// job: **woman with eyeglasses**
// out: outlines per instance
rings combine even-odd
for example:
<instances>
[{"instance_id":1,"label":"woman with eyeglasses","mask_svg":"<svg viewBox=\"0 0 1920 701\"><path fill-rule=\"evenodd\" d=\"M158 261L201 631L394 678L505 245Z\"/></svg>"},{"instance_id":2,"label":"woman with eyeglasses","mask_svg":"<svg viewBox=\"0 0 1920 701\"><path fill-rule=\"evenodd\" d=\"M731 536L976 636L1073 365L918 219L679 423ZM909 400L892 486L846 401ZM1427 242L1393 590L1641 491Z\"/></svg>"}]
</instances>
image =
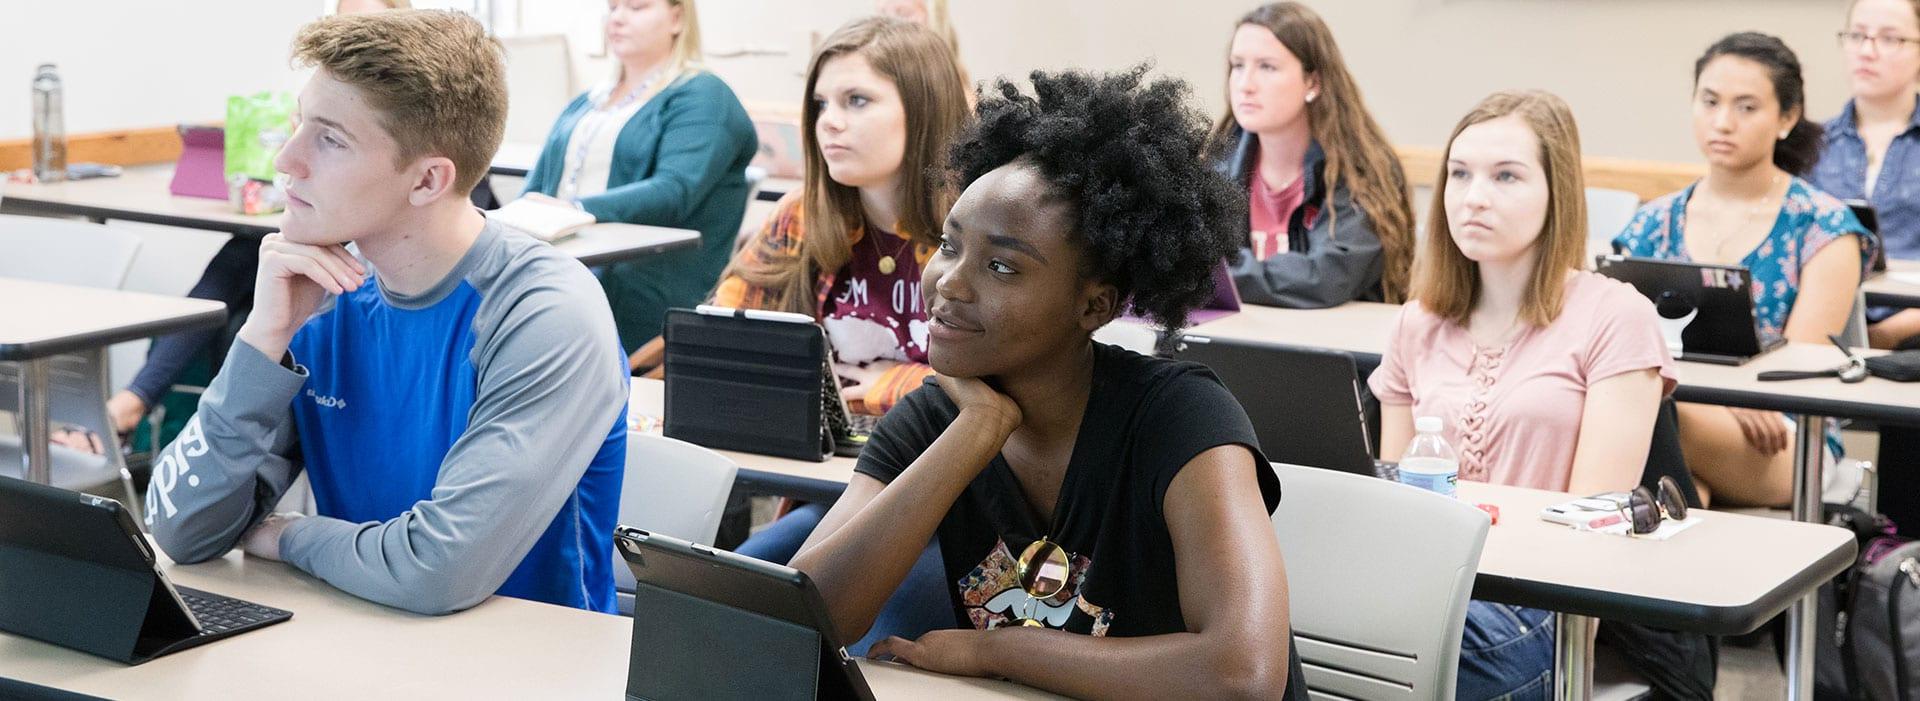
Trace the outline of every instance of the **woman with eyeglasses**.
<instances>
[{"instance_id":1,"label":"woman with eyeglasses","mask_svg":"<svg viewBox=\"0 0 1920 701\"><path fill-rule=\"evenodd\" d=\"M1080 698L1124 694L1143 698L1306 697L1290 635L1285 570L1270 518L1281 492L1241 406L1204 366L1144 356L1093 341L1092 333L1129 309L1173 330L1212 295L1212 271L1242 235L1235 188L1200 163L1206 125L1178 80L1145 81L1139 68L1126 74L1033 73L1034 97L1003 81L980 100L978 121L955 140L949 169L962 192L946 218L941 245L922 273L931 321L929 360L938 375L881 419L845 492L791 563L817 581L836 629L850 639L863 635L931 537L938 537L953 628L879 642L869 654L948 674L1001 678Z\"/></svg>"},{"instance_id":2,"label":"woman with eyeglasses","mask_svg":"<svg viewBox=\"0 0 1920 701\"><path fill-rule=\"evenodd\" d=\"M1838 199L1802 179L1820 156L1822 128L1804 118L1804 86L1798 58L1778 37L1743 31L1718 40L1695 62L1692 131L1708 164L1707 174L1695 184L1645 204L1614 241L1614 249L1631 256L1742 266L1752 271L1755 323L1762 335L1824 345L1846 325L1875 242L1855 215ZM1790 500L1795 426L1781 413L1683 402L1677 406L1684 460L1700 483L1702 496L1726 505L1783 507ZM1826 442L1830 461L1841 453L1838 429L1829 423Z\"/></svg>"},{"instance_id":3,"label":"woman with eyeglasses","mask_svg":"<svg viewBox=\"0 0 1920 701\"><path fill-rule=\"evenodd\" d=\"M1821 158L1809 179L1822 190L1842 199L1869 201L1876 209L1879 235L1889 258L1920 259L1920 110L1916 110L1915 80L1920 79L1920 0L1855 0L1849 8L1846 27L1837 34L1846 59L1851 97L1837 117L1826 123ZM1869 341L1875 348L1892 348L1920 335L1920 309L1869 308Z\"/></svg>"}]
</instances>

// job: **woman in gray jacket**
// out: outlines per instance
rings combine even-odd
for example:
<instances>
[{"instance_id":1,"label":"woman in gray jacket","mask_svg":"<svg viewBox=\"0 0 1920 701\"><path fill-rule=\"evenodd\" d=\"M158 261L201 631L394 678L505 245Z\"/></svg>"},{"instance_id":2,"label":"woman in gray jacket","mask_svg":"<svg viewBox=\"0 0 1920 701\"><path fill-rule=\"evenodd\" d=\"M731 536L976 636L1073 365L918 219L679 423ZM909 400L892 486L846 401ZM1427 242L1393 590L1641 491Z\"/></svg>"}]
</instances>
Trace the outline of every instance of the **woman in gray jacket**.
<instances>
[{"instance_id":1,"label":"woman in gray jacket","mask_svg":"<svg viewBox=\"0 0 1920 701\"><path fill-rule=\"evenodd\" d=\"M1403 302L1410 275L1414 228L1404 175L1396 154L1367 110L1326 25L1313 11L1294 1L1265 5L1240 18L1229 53L1228 112L1212 134L1211 149L1217 168L1248 192L1249 234L1238 255L1230 263L1236 286L1246 302L1300 308L1330 307L1354 300Z\"/></svg>"}]
</instances>

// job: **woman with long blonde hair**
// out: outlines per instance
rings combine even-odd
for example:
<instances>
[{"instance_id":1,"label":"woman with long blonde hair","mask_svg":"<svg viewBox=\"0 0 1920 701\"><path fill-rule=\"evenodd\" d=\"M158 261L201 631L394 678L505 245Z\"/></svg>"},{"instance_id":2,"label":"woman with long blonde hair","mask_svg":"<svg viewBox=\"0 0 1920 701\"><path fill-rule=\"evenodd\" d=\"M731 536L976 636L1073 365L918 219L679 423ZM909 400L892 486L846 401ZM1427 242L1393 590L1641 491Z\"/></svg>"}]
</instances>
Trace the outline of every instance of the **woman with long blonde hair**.
<instances>
[{"instance_id":1,"label":"woman with long blonde hair","mask_svg":"<svg viewBox=\"0 0 1920 701\"><path fill-rule=\"evenodd\" d=\"M749 192L744 171L757 149L757 139L745 110L727 84L701 65L700 23L694 0L609 0L605 27L608 53L617 60L613 76L571 102L559 116L526 183L526 196L585 210L597 220L698 230L700 247L609 265L600 276L625 349L630 352L661 333L667 308L693 306L702 299L726 264L739 230Z\"/></svg>"}]
</instances>

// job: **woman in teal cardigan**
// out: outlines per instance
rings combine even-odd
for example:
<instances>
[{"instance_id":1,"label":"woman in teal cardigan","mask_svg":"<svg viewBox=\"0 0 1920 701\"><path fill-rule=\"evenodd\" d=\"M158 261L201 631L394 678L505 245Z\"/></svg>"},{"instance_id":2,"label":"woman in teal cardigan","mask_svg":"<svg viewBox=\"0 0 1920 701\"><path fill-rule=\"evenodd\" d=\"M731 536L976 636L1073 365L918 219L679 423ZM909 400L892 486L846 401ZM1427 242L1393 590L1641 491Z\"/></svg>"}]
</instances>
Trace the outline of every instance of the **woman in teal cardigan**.
<instances>
[{"instance_id":1,"label":"woman in teal cardigan","mask_svg":"<svg viewBox=\"0 0 1920 701\"><path fill-rule=\"evenodd\" d=\"M608 52L621 62L616 78L573 100L561 114L526 182L526 195L552 197L590 212L597 221L633 223L699 230L700 247L610 265L600 274L626 353L661 334L665 309L699 304L710 291L728 261L750 191L744 173L758 146L753 127L738 99L722 80L698 67L699 31L693 0L624 0L610 4L607 23Z\"/></svg>"}]
</instances>

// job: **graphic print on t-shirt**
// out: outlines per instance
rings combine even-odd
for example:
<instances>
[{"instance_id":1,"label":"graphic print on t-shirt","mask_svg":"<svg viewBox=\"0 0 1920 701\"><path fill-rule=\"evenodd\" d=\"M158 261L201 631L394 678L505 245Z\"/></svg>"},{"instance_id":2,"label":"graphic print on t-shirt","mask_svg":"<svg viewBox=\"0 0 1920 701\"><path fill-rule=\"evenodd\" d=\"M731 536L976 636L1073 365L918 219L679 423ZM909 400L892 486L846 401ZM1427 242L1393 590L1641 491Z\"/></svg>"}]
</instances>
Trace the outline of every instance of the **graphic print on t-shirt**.
<instances>
[{"instance_id":1,"label":"graphic print on t-shirt","mask_svg":"<svg viewBox=\"0 0 1920 701\"><path fill-rule=\"evenodd\" d=\"M956 584L965 612L976 629L985 630L1007 625L1020 625L1029 620L1038 621L1047 628L1064 629L1076 608L1091 618L1090 636L1105 636L1115 612L1089 602L1080 596L1080 590L1092 562L1088 557L1075 554L1068 557L1070 564L1065 586L1049 598L1037 598L1022 587L1018 573L1018 563L1003 539L997 541L985 559Z\"/></svg>"},{"instance_id":2,"label":"graphic print on t-shirt","mask_svg":"<svg viewBox=\"0 0 1920 701\"><path fill-rule=\"evenodd\" d=\"M926 313L921 292L921 265L912 242L885 231L872 231L866 237L878 242L873 245L855 245L850 259L830 288L822 320L839 362L864 363L879 360L926 363L927 335Z\"/></svg>"}]
</instances>

